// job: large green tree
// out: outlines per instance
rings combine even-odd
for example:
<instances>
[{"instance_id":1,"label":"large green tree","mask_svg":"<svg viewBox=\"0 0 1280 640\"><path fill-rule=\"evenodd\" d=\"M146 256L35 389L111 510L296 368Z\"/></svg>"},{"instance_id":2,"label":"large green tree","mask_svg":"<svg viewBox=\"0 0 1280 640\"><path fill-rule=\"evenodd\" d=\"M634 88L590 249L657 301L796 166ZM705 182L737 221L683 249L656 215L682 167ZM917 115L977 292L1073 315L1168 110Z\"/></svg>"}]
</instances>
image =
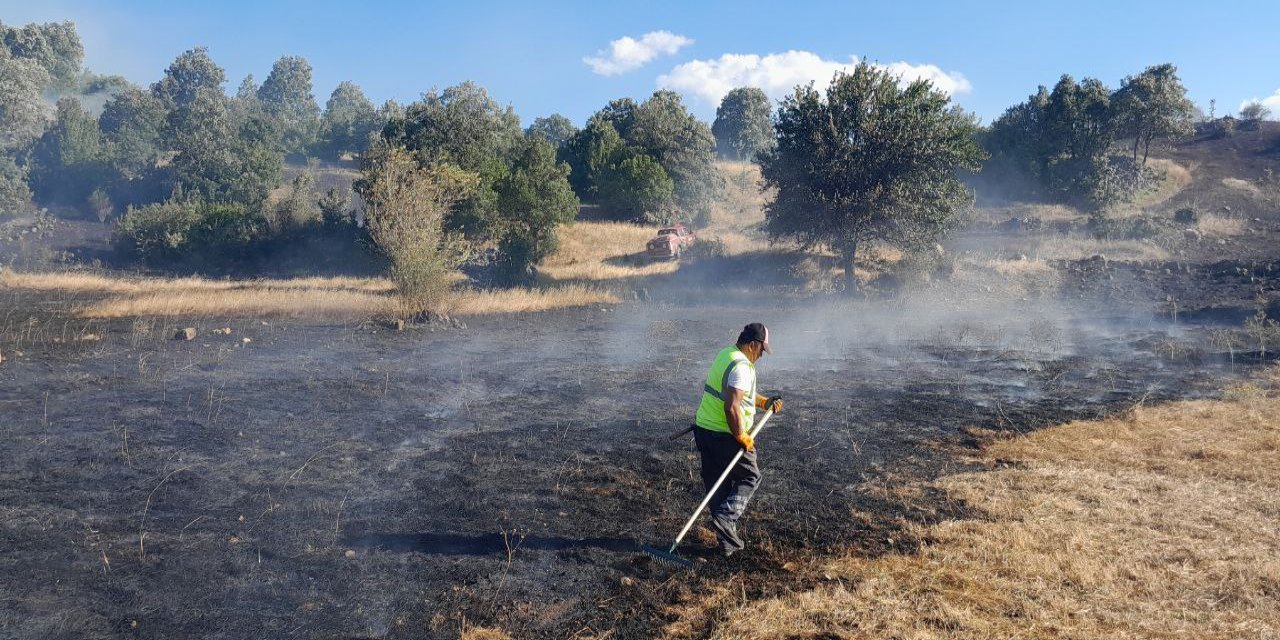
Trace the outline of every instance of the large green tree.
<instances>
[{"instance_id":1,"label":"large green tree","mask_svg":"<svg viewBox=\"0 0 1280 640\"><path fill-rule=\"evenodd\" d=\"M140 180L157 166L162 152L161 130L164 125L165 113L162 104L151 94L133 86L118 93L106 102L99 119L105 152L113 168L124 180Z\"/></svg>"},{"instance_id":2,"label":"large green tree","mask_svg":"<svg viewBox=\"0 0 1280 640\"><path fill-rule=\"evenodd\" d=\"M75 86L79 80L84 54L83 46L74 24L70 22L30 24L20 28L7 27L0 23L0 41L11 57L32 60L41 66L48 74L48 80L53 87L65 89Z\"/></svg>"},{"instance_id":3,"label":"large green tree","mask_svg":"<svg viewBox=\"0 0 1280 640\"><path fill-rule=\"evenodd\" d=\"M633 122L625 133L620 132L631 147L656 159L674 182L676 203L687 215L696 216L707 209L722 187L722 181L715 167L715 143L710 127L690 113L684 106L679 94L668 90L660 90L634 109Z\"/></svg>"},{"instance_id":4,"label":"large green tree","mask_svg":"<svg viewBox=\"0 0 1280 640\"><path fill-rule=\"evenodd\" d=\"M64 97L57 102L57 115L54 125L43 134L31 151L29 165L31 190L43 202L56 202L79 205L84 203L92 191L102 183L105 173L98 120L85 110L76 98Z\"/></svg>"},{"instance_id":5,"label":"large green tree","mask_svg":"<svg viewBox=\"0 0 1280 640\"><path fill-rule=\"evenodd\" d=\"M258 89L257 94L265 112L276 121L282 136L282 145L288 153L302 153L315 141L320 122L320 110L312 93L312 67L305 58L298 56L283 56L275 62L271 72Z\"/></svg>"},{"instance_id":6,"label":"large green tree","mask_svg":"<svg viewBox=\"0 0 1280 640\"><path fill-rule=\"evenodd\" d=\"M502 107L478 84L469 81L438 91L432 90L405 108L403 116L391 118L383 129L383 137L391 146L403 146L424 166L450 164L479 176L479 184L467 200L454 209L450 222L451 228L463 230L472 237L490 236L490 226L497 213L496 183L503 178L524 138L518 117L510 107Z\"/></svg>"},{"instance_id":7,"label":"large green tree","mask_svg":"<svg viewBox=\"0 0 1280 640\"><path fill-rule=\"evenodd\" d=\"M551 143L553 147L558 149L578 131L577 127L566 117L560 114L553 114L549 116L536 118L530 126L525 131L526 137L536 137Z\"/></svg>"},{"instance_id":8,"label":"large green tree","mask_svg":"<svg viewBox=\"0 0 1280 640\"><path fill-rule=\"evenodd\" d=\"M751 87L743 87L731 90L723 99L717 110L712 129L720 155L739 160L753 160L758 154L771 148L774 142L769 99L762 89Z\"/></svg>"},{"instance_id":9,"label":"large green tree","mask_svg":"<svg viewBox=\"0 0 1280 640\"><path fill-rule=\"evenodd\" d=\"M1143 163L1146 163L1151 143L1157 139L1173 139L1190 135L1194 129L1195 107L1186 96L1187 91L1178 77L1176 66L1166 63L1149 67L1139 75L1126 77L1114 96L1116 123L1120 136L1133 138L1133 159L1137 160L1140 144L1143 151Z\"/></svg>"},{"instance_id":10,"label":"large green tree","mask_svg":"<svg viewBox=\"0 0 1280 640\"><path fill-rule=\"evenodd\" d=\"M42 98L43 89L49 82L48 72L35 60L12 56L6 48L0 48L0 153L11 154L26 147L42 133L47 115L47 108Z\"/></svg>"},{"instance_id":11,"label":"large green tree","mask_svg":"<svg viewBox=\"0 0 1280 640\"><path fill-rule=\"evenodd\" d=\"M777 194L767 207L765 228L772 238L793 238L806 247L827 246L842 255L848 289L855 289L854 270L859 248L872 241L886 242L910 248L933 242L956 218L959 211L972 203L972 197L956 173L978 170L983 155L975 140L975 120L951 107L948 96L921 79L902 86L894 75L863 62L847 74L837 74L823 95L812 86L800 87L783 101L775 123L778 147L759 158L765 185Z\"/></svg>"},{"instance_id":12,"label":"large green tree","mask_svg":"<svg viewBox=\"0 0 1280 640\"><path fill-rule=\"evenodd\" d=\"M336 157L346 153L360 153L368 147L370 136L378 130L381 125L376 108L355 82L343 81L335 89L327 101L320 128L319 144L329 154Z\"/></svg>"},{"instance_id":13,"label":"large green tree","mask_svg":"<svg viewBox=\"0 0 1280 640\"><path fill-rule=\"evenodd\" d=\"M282 166L277 129L263 117L232 112L230 99L224 93L225 72L209 58L206 50L199 48L181 54L167 70L164 77L152 86L152 93L166 109L166 116L161 132L176 193L185 196L196 196L206 201L242 204L255 209L279 182Z\"/></svg>"},{"instance_id":14,"label":"large green tree","mask_svg":"<svg viewBox=\"0 0 1280 640\"><path fill-rule=\"evenodd\" d=\"M496 186L499 216L496 222L496 235L500 236L499 247L507 259L507 275L513 283L525 279L532 273L532 267L553 253L558 245L557 230L559 226L574 221L579 209L579 201L568 182L569 166L556 161L556 149L547 141L532 137L524 143L514 159L511 168Z\"/></svg>"}]
</instances>

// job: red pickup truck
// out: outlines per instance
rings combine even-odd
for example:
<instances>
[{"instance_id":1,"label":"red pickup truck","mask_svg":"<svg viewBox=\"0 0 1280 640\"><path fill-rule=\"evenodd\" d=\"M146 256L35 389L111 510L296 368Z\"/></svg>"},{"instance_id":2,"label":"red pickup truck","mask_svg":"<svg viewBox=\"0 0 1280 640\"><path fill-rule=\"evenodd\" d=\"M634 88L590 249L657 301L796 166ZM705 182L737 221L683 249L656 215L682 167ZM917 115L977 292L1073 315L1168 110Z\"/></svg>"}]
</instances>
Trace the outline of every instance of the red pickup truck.
<instances>
[{"instance_id":1,"label":"red pickup truck","mask_svg":"<svg viewBox=\"0 0 1280 640\"><path fill-rule=\"evenodd\" d=\"M678 223L671 226L660 228L657 235L647 243L645 254L649 259L667 259L674 260L679 259L682 253L696 241L695 235L682 224Z\"/></svg>"}]
</instances>

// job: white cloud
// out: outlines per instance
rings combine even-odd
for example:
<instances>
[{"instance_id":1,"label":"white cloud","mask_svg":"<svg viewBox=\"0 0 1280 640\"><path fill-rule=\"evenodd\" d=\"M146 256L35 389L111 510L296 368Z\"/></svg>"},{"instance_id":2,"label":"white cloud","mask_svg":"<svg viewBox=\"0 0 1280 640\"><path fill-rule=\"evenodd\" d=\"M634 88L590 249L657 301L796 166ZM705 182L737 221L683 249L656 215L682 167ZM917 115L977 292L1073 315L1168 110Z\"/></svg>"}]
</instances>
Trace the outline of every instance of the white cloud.
<instances>
[{"instance_id":1,"label":"white cloud","mask_svg":"<svg viewBox=\"0 0 1280 640\"><path fill-rule=\"evenodd\" d=\"M1270 108L1272 118L1280 119L1280 89L1277 89L1275 93L1270 96L1261 99L1257 98L1250 100L1246 100L1241 103L1239 109L1243 109L1247 105L1253 102L1259 102L1265 107Z\"/></svg>"},{"instance_id":2,"label":"white cloud","mask_svg":"<svg viewBox=\"0 0 1280 640\"><path fill-rule=\"evenodd\" d=\"M793 50L761 56L754 54L725 54L716 59L691 61L679 65L658 79L659 86L694 95L712 105L717 105L732 88L748 86L760 88L773 99L779 99L792 92L795 86L814 81L818 87L825 87L837 71L851 71L859 61L855 55L846 62L824 59L813 52ZM949 95L968 92L972 88L965 76L954 72L948 73L934 65L914 65L903 61L876 65L908 81L921 78L929 80L938 89Z\"/></svg>"},{"instance_id":3,"label":"white cloud","mask_svg":"<svg viewBox=\"0 0 1280 640\"><path fill-rule=\"evenodd\" d=\"M661 55L673 55L682 48L693 43L693 39L663 30L645 33L638 39L627 36L611 41L609 49L598 51L595 56L584 57L583 61L597 74L607 76L620 74L640 67Z\"/></svg>"}]
</instances>

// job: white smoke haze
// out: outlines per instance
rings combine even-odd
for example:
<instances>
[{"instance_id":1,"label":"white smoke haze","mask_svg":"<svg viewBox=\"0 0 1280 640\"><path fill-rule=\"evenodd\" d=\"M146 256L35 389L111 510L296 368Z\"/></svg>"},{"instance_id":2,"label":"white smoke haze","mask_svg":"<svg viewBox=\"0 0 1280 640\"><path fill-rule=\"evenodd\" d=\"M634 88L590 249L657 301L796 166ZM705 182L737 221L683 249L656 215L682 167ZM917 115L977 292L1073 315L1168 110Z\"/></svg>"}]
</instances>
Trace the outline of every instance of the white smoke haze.
<instances>
[{"instance_id":1,"label":"white smoke haze","mask_svg":"<svg viewBox=\"0 0 1280 640\"><path fill-rule=\"evenodd\" d=\"M731 89L748 86L761 88L771 99L777 100L792 92L795 87L814 81L818 87L824 87L838 71L851 72L860 59L851 55L848 61L829 60L809 51L791 50L786 52L763 55L726 53L716 59L694 60L678 65L658 79L658 86L695 96L711 105L717 105ZM928 80L939 90L949 95L969 92L973 87L961 73L944 71L936 65L894 62L875 65L900 77L902 82L909 82L919 78Z\"/></svg>"},{"instance_id":2,"label":"white smoke haze","mask_svg":"<svg viewBox=\"0 0 1280 640\"><path fill-rule=\"evenodd\" d=\"M611 41L608 50L598 51L595 56L584 57L583 62L589 66L594 73L605 76L618 75L638 68L660 56L673 55L686 46L691 45L694 41L690 38L664 30L645 33L638 39L627 36Z\"/></svg>"},{"instance_id":3,"label":"white smoke haze","mask_svg":"<svg viewBox=\"0 0 1280 640\"><path fill-rule=\"evenodd\" d=\"M1242 109L1251 103L1257 102L1271 110L1271 115L1272 119L1280 120L1280 89L1277 89L1274 94L1264 98L1254 98L1250 100L1246 100L1241 102L1238 109Z\"/></svg>"}]
</instances>

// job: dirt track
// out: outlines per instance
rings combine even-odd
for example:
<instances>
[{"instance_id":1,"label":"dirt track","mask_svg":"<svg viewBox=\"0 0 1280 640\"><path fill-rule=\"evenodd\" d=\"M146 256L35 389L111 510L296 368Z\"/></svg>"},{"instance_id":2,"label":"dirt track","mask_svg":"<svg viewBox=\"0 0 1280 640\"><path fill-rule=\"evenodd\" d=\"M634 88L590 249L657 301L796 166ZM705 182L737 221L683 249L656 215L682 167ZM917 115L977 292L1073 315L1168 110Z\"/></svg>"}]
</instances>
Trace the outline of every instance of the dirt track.
<instances>
[{"instance_id":1,"label":"dirt track","mask_svg":"<svg viewBox=\"0 0 1280 640\"><path fill-rule=\"evenodd\" d=\"M5 582L0 597L0 635L20 637L456 637L463 623L497 625L517 637L559 638L615 630L617 638L657 636L680 607L727 583L747 598L786 591L822 578L804 568L835 552L875 554L915 544L900 531L903 522L965 516L965 507L934 496L895 497L893 486L963 466L972 428L1023 430L1216 388L1226 369L1211 358L1197 366L1159 353L1165 341L1195 338L1147 317L1106 319L1033 302L1017 308L960 307L944 316L902 303L833 303L798 311L795 300L781 299L760 311L748 299L717 308L671 302L472 320L467 330L388 332L377 327L319 326L243 319L206 324L194 342L175 342L160 324L144 335L126 321L108 326L100 342L32 344L0 368L0 401L6 445L0 455L2 572L27 578ZM742 526L751 550L732 564L705 566L694 578L651 563L635 546L668 539L700 496L689 440L669 442L665 435L688 423L709 356L751 318L772 326L778 353L761 362L762 389L785 392L789 406L761 441L765 483ZM714 624L715 609L687 621L698 636Z\"/></svg>"}]
</instances>

